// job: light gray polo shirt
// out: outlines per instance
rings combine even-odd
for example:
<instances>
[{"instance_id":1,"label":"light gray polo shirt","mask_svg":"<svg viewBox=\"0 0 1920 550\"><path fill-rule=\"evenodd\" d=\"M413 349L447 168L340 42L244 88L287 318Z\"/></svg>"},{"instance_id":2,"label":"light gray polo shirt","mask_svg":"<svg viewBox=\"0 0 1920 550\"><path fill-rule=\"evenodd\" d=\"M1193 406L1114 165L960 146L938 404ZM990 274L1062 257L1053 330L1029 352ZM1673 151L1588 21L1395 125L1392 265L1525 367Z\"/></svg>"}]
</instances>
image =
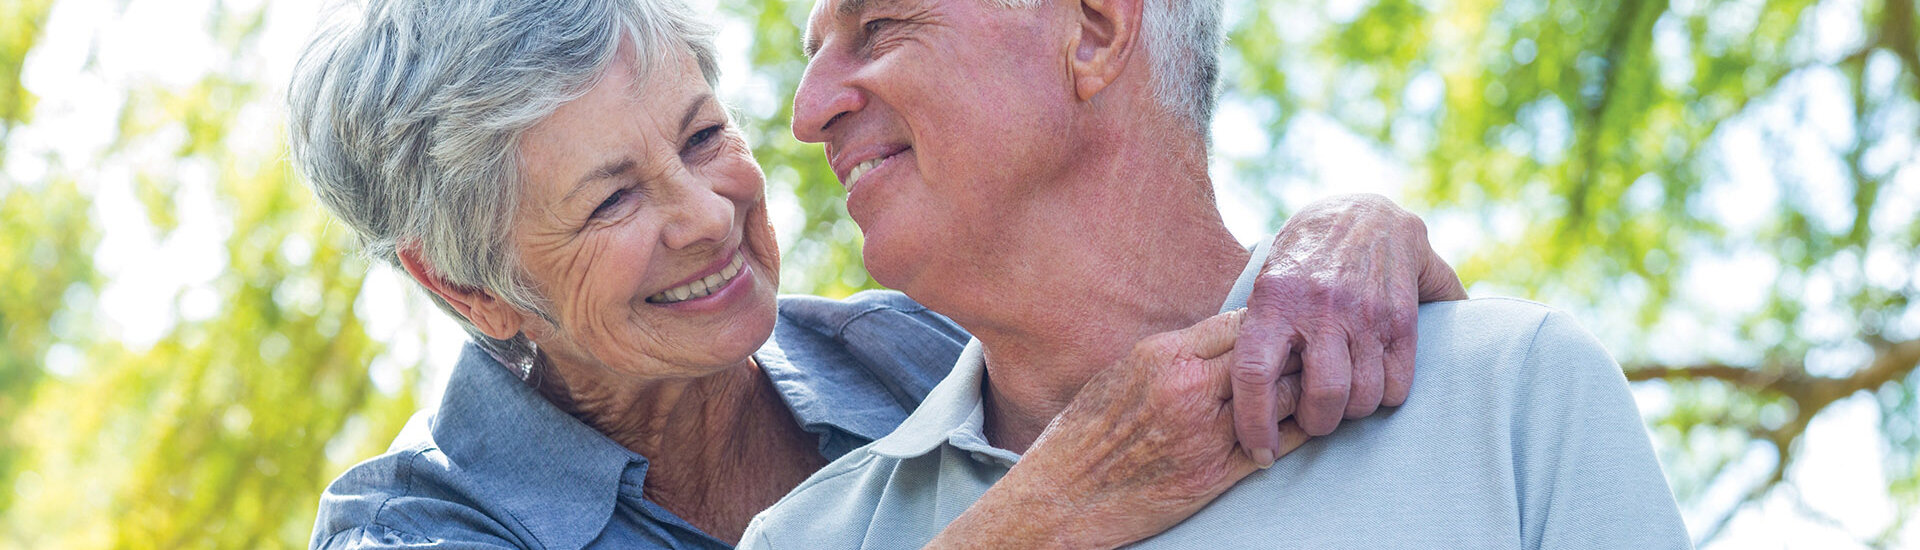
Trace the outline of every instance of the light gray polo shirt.
<instances>
[{"instance_id":1,"label":"light gray polo shirt","mask_svg":"<svg viewBox=\"0 0 1920 550\"><path fill-rule=\"evenodd\" d=\"M1192 517L1136 547L1147 548L1585 548L1656 549L1689 547L1689 540L1621 370L1602 347L1567 314L1524 300L1493 298L1421 306L1414 390L1405 405L1343 423L1334 434L1311 440L1266 470L1255 472ZM812 549L921 548L1018 462L1019 455L987 444L981 388L986 366L978 340L967 345L951 374L896 431L829 464L752 522L740 547ZM1263 254L1257 251L1223 310L1241 307Z\"/></svg>"}]
</instances>

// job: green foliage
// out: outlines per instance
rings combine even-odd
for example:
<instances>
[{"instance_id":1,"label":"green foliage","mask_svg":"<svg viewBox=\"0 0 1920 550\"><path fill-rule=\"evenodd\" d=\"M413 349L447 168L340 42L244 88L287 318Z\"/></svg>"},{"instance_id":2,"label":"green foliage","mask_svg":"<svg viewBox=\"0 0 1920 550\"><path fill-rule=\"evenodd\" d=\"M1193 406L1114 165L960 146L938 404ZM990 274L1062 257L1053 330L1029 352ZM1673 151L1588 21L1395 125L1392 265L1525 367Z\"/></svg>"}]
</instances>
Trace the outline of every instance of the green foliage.
<instances>
[{"instance_id":1,"label":"green foliage","mask_svg":"<svg viewBox=\"0 0 1920 550\"><path fill-rule=\"evenodd\" d=\"M18 419L33 398L32 392L46 375L42 360L57 346L71 355L86 323L85 308L99 282L89 255L72 253L91 249L97 237L85 210L87 201L70 181L55 181L38 188L12 187L0 191L0 336L0 418ZM11 474L19 456L35 441L30 434L0 431L0 474ZM0 475L0 511L9 508L14 496L12 475Z\"/></svg>"},{"instance_id":2,"label":"green foliage","mask_svg":"<svg viewBox=\"0 0 1920 550\"><path fill-rule=\"evenodd\" d=\"M1801 434L1827 405L1861 391L1881 394L1888 476L1903 519L1915 514L1916 462L1911 348L1920 331L1911 322L1920 225L1911 208L1880 200L1903 168L1911 179L1920 76L1913 1L1709 0L1596 2L1557 0L1422 2L1371 0L1351 16L1328 14L1313 2L1229 3L1242 11L1292 16L1244 18L1229 41L1242 73L1226 100L1288 105L1323 114L1408 165L1417 178L1404 188L1426 214L1477 220L1483 237L1472 256L1456 259L1463 279L1479 288L1530 296L1627 322L1626 342L1645 343L1672 326L1714 324L1733 327L1734 350L1697 344L1666 355L1643 345L1615 349L1633 367L1631 376L1662 388L1673 406L1650 419L1682 502L1690 504L1733 463L1757 449L1774 453L1777 466L1768 480L1746 491L1745 503L1760 499L1787 476ZM1756 257L1778 269L1754 311L1724 311L1683 291L1695 268ZM1273 181L1297 158L1281 141L1294 127L1290 114L1263 118L1273 145L1265 157L1235 165L1244 181ZM1724 200L1774 194L1754 222L1729 222ZM1423 80L1443 84L1438 102L1412 92ZM1324 32L1275 40L1288 22ZM1758 153L1730 154L1744 138L1761 142ZM1283 85L1289 75L1312 75L1315 86ZM1313 49L1312 57L1278 54L1287 47ZM1721 525L1694 526L1711 539Z\"/></svg>"},{"instance_id":3,"label":"green foliage","mask_svg":"<svg viewBox=\"0 0 1920 550\"><path fill-rule=\"evenodd\" d=\"M8 182L0 219L0 326L6 327L6 354L0 357L0 417L9 418L0 460L0 504L18 496L0 517L0 547L47 548L304 547L321 489L349 463L379 451L416 407L411 390L419 376L409 369L400 391L376 389L368 369L384 348L368 335L354 309L369 267L354 254L346 232L327 230L327 220L283 161L285 150L236 140L242 108L264 101L258 84L237 76L260 15L221 13L208 32L235 36L228 68L180 91L144 86L133 89L121 114L119 134L100 162L133 165L132 186L149 224L163 237L180 224L181 189L207 184L230 231L219 256L220 272L203 290L217 296L204 318L179 318L155 343L135 349L98 333L88 313L103 282L91 263L98 234L88 192L55 170L46 182ZM178 139L162 163L145 160L143 145ZM47 377L51 348L62 348L69 373ZM192 182L190 166L208 168L212 182Z\"/></svg>"},{"instance_id":4,"label":"green foliage","mask_svg":"<svg viewBox=\"0 0 1920 550\"><path fill-rule=\"evenodd\" d=\"M800 143L788 129L792 116L792 97L807 63L800 48L802 27L812 6L812 1L752 0L721 5L723 14L752 25L755 38L748 51L755 86L779 92L772 112L751 112L742 120L755 154L767 175L770 196L783 193L796 199L804 220L796 235L781 236L792 245L783 249L782 290L840 298L862 289L879 288L864 269L860 253L861 235L845 211L844 189L826 161L821 145Z\"/></svg>"},{"instance_id":5,"label":"green foliage","mask_svg":"<svg viewBox=\"0 0 1920 550\"><path fill-rule=\"evenodd\" d=\"M87 321L72 306L83 305L99 282L93 271L90 257L72 252L90 250L98 237L84 211L85 199L70 180L45 181L36 187L25 187L4 171L0 171L0 418L15 418L29 404L33 389L45 375L41 360L55 346L70 340L78 327ZM8 0L0 6L0 26L9 30L0 36L0 169L5 169L8 137L15 126L28 122L35 99L20 82L26 53L33 48L52 6L51 0ZM14 433L0 432L0 511L10 508L14 495L12 470L30 441Z\"/></svg>"},{"instance_id":6,"label":"green foliage","mask_svg":"<svg viewBox=\"0 0 1920 550\"><path fill-rule=\"evenodd\" d=\"M22 71L27 54L40 38L42 28L53 5L53 0L7 0L0 4L0 22L8 30L0 35L0 167L4 166L6 138L13 127L27 121L34 105L34 97L24 87L21 80Z\"/></svg>"}]
</instances>

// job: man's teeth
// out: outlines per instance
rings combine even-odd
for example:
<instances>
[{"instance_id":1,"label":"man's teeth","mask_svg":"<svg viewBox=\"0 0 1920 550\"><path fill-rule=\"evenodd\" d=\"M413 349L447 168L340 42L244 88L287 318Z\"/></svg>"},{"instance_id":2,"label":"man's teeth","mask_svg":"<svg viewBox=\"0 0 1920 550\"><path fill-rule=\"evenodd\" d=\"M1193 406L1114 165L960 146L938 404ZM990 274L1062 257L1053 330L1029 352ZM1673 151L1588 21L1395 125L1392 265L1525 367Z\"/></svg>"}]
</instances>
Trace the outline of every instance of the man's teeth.
<instances>
[{"instance_id":1,"label":"man's teeth","mask_svg":"<svg viewBox=\"0 0 1920 550\"><path fill-rule=\"evenodd\" d=\"M877 158L863 162L857 165L849 171L848 181L846 183L850 185L856 183L867 173L891 156Z\"/></svg>"},{"instance_id":2,"label":"man's teeth","mask_svg":"<svg viewBox=\"0 0 1920 550\"><path fill-rule=\"evenodd\" d=\"M744 256L737 252L730 262L719 272L649 297L647 301L654 303L673 303L706 296L722 288L740 274L744 265Z\"/></svg>"}]
</instances>

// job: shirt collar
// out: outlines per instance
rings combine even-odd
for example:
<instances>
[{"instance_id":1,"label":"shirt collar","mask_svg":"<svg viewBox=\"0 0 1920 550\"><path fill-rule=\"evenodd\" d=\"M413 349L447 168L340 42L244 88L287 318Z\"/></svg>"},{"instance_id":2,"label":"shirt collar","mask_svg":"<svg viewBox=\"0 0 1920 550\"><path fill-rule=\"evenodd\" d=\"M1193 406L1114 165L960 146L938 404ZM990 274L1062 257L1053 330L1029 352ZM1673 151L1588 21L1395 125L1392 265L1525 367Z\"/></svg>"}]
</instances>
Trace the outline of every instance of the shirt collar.
<instances>
[{"instance_id":1,"label":"shirt collar","mask_svg":"<svg viewBox=\"0 0 1920 550\"><path fill-rule=\"evenodd\" d=\"M986 372L982 345L975 338L963 350L950 374L930 392L918 408L893 432L875 443L871 448L875 454L892 458L903 459L930 453L949 440L957 440L956 444L972 443L977 440L984 446L984 405L981 393L981 384Z\"/></svg>"},{"instance_id":2,"label":"shirt collar","mask_svg":"<svg viewBox=\"0 0 1920 550\"><path fill-rule=\"evenodd\" d=\"M848 381L836 379L823 369L828 366L824 361L806 361L808 368L796 365L780 342L781 335L776 333L753 355L803 429L820 436L824 452L833 438L832 430L839 430L860 438L862 443L878 439L894 428L905 415L902 406L872 392L832 391L846 387Z\"/></svg>"},{"instance_id":3,"label":"shirt collar","mask_svg":"<svg viewBox=\"0 0 1920 550\"><path fill-rule=\"evenodd\" d=\"M637 462L643 477L647 459L623 447L550 403L505 367L474 344L467 343L452 374L431 430L433 440L455 467L468 473L483 498L510 513L545 547L582 548L602 532L614 511L622 475L630 463Z\"/></svg>"},{"instance_id":4,"label":"shirt collar","mask_svg":"<svg viewBox=\"0 0 1920 550\"><path fill-rule=\"evenodd\" d=\"M984 404L981 388L986 372L983 347L976 338L966 346L948 377L933 389L919 407L894 432L879 440L870 449L874 454L895 459L907 459L932 453L944 443L972 453L977 460L991 458L1010 464L1018 460L1018 454L989 445L984 435ZM1253 248L1249 262L1235 282L1220 310L1224 312L1243 307L1265 262L1271 239L1264 239Z\"/></svg>"},{"instance_id":5,"label":"shirt collar","mask_svg":"<svg viewBox=\"0 0 1920 550\"><path fill-rule=\"evenodd\" d=\"M1229 293L1220 310L1221 313L1240 308L1245 307L1255 282L1262 269L1269 254L1272 238L1263 238L1252 248L1249 261L1231 288Z\"/></svg>"}]
</instances>

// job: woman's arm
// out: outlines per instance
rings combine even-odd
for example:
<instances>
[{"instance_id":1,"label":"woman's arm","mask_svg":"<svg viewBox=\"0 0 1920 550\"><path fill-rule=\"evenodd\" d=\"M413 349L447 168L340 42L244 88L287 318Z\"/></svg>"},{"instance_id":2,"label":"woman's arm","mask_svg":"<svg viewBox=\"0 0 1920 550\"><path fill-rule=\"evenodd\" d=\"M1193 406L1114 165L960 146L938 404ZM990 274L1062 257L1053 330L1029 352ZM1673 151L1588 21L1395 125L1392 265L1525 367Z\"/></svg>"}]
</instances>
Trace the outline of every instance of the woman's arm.
<instances>
[{"instance_id":1,"label":"woman's arm","mask_svg":"<svg viewBox=\"0 0 1920 550\"><path fill-rule=\"evenodd\" d=\"M1293 217L1277 236L1244 313L1223 314L1193 327L1144 339L1127 357L1092 380L1006 476L936 538L929 547L1112 547L1148 538L1188 517L1247 474L1305 443L1310 433L1328 434L1342 417L1353 418L1405 401L1411 384L1418 303L1466 298L1455 272L1430 249L1421 220L1379 195L1349 195L1317 201ZM1299 425L1289 418L1299 403Z\"/></svg>"},{"instance_id":2,"label":"woman's arm","mask_svg":"<svg viewBox=\"0 0 1920 550\"><path fill-rule=\"evenodd\" d=\"M1124 359L1095 376L1010 471L930 543L928 547L1106 548L1133 542L1156 534L1191 515L1257 467L1234 443L1228 400L1231 396L1227 370L1244 309L1218 315L1187 329L1155 335L1139 342ZM1289 421L1282 426L1282 451L1290 451L1305 442L1308 436ZM1283 392L1292 392L1297 375L1282 378Z\"/></svg>"}]
</instances>

